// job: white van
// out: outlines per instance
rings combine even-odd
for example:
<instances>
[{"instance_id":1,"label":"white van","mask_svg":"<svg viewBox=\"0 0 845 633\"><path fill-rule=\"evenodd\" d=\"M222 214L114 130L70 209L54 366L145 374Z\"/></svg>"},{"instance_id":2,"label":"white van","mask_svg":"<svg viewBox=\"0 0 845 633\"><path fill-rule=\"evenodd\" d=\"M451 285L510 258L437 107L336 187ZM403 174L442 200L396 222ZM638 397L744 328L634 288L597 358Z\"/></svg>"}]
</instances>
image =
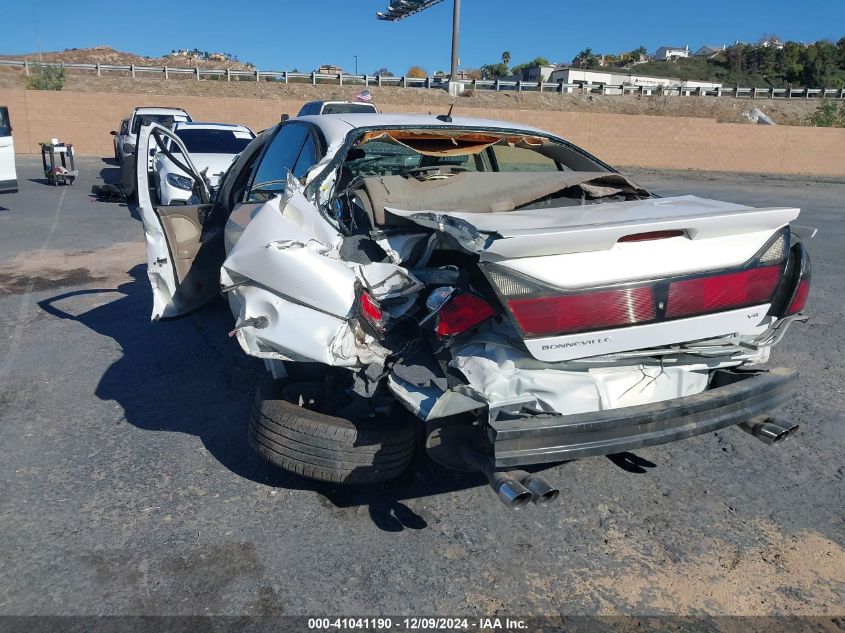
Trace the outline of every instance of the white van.
<instances>
[{"instance_id":1,"label":"white van","mask_svg":"<svg viewBox=\"0 0 845 633\"><path fill-rule=\"evenodd\" d=\"M0 106L0 193L14 193L18 191L18 185L15 164L15 158L11 124L9 116L8 107L4 106Z\"/></svg>"}]
</instances>

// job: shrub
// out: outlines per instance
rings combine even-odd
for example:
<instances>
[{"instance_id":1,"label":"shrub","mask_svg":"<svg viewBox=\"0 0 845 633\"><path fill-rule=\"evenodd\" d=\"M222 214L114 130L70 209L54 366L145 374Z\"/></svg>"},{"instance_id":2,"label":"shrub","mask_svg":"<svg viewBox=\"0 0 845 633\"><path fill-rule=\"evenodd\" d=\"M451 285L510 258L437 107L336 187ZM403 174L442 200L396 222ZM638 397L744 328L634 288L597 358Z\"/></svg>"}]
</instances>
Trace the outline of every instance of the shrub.
<instances>
[{"instance_id":1,"label":"shrub","mask_svg":"<svg viewBox=\"0 0 845 633\"><path fill-rule=\"evenodd\" d=\"M825 100L819 106L815 113L809 116L809 122L812 126L821 127L841 127L845 128L845 103L838 105L834 102Z\"/></svg>"},{"instance_id":2,"label":"shrub","mask_svg":"<svg viewBox=\"0 0 845 633\"><path fill-rule=\"evenodd\" d=\"M59 65L54 65L38 64L36 73L30 77L28 84L28 88L34 90L61 90L63 86L65 78L65 68Z\"/></svg>"}]
</instances>

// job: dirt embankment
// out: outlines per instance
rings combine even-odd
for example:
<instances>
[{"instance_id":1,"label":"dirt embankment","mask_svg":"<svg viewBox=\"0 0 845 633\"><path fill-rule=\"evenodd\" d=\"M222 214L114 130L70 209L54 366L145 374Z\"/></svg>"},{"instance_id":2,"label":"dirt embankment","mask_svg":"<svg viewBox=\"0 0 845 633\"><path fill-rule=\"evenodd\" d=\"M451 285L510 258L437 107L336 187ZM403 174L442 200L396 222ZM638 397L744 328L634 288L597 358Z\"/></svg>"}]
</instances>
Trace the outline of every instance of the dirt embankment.
<instances>
[{"instance_id":1,"label":"dirt embankment","mask_svg":"<svg viewBox=\"0 0 845 633\"><path fill-rule=\"evenodd\" d=\"M77 63L115 65L160 66L168 65L173 67L228 68L235 70L252 70L251 66L234 60L224 59L207 60L184 56L172 56L148 57L116 50L108 46L95 46L97 47L71 49L60 51L24 54L25 55L1 54L0 58L11 59L28 60L33 63Z\"/></svg>"},{"instance_id":2,"label":"dirt embankment","mask_svg":"<svg viewBox=\"0 0 845 633\"><path fill-rule=\"evenodd\" d=\"M742 99L707 97L586 95L526 92L500 92L477 90L456 99L459 106L483 109L511 109L591 112L618 114L704 118L725 122L747 122L742 113L753 107L759 108L780 125L807 125L807 118L818 108L818 100L798 100ZM358 86L316 85L273 82L204 80L200 81L189 77L165 80L161 78L102 77L68 72L65 83L65 90L89 92L113 92L158 95L215 97L240 97L282 100L350 99L364 87ZM376 102L416 106L423 110L438 108L446 109L455 99L442 90L428 90L420 88L370 87ZM24 88L27 82L19 70L0 69L0 88Z\"/></svg>"}]
</instances>

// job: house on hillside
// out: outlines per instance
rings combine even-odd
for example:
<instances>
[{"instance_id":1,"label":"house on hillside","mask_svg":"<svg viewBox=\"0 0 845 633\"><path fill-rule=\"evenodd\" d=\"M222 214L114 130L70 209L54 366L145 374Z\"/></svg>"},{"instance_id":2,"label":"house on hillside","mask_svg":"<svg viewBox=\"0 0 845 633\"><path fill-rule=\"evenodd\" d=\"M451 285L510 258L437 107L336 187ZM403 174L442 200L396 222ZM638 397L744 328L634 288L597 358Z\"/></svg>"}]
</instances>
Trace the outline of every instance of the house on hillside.
<instances>
[{"instance_id":1,"label":"house on hillside","mask_svg":"<svg viewBox=\"0 0 845 633\"><path fill-rule=\"evenodd\" d=\"M784 47L784 43L777 38L771 38L769 39L765 39L759 42L759 46L766 48L772 48L776 50L782 50Z\"/></svg>"},{"instance_id":2,"label":"house on hillside","mask_svg":"<svg viewBox=\"0 0 845 633\"><path fill-rule=\"evenodd\" d=\"M702 57L711 58L727 49L724 44L721 47L704 45L696 51L693 55L695 57Z\"/></svg>"},{"instance_id":3,"label":"house on hillside","mask_svg":"<svg viewBox=\"0 0 845 633\"><path fill-rule=\"evenodd\" d=\"M345 74L342 68L338 66L329 64L320 65L315 72L318 74L325 74L336 75Z\"/></svg>"},{"instance_id":4,"label":"house on hillside","mask_svg":"<svg viewBox=\"0 0 845 633\"><path fill-rule=\"evenodd\" d=\"M655 55L655 60L662 61L673 61L680 58L688 58L690 55L689 46L682 47L664 47L657 48Z\"/></svg>"},{"instance_id":5,"label":"house on hillside","mask_svg":"<svg viewBox=\"0 0 845 633\"><path fill-rule=\"evenodd\" d=\"M516 79L528 82L537 82L541 81L549 83L552 73L556 70L557 66L553 64L546 65L532 65L524 68Z\"/></svg>"}]
</instances>

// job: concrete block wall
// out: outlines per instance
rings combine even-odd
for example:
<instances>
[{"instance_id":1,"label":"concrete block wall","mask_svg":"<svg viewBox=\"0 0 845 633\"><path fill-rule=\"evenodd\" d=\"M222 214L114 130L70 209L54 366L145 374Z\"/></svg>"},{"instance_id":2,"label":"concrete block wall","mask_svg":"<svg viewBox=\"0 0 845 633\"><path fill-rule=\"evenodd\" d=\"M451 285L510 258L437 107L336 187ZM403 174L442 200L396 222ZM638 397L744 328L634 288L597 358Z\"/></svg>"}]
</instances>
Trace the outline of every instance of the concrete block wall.
<instances>
[{"instance_id":1,"label":"concrete block wall","mask_svg":"<svg viewBox=\"0 0 845 633\"><path fill-rule=\"evenodd\" d=\"M582 147L611 165L660 168L845 177L845 129L819 128L720 123L712 119L506 109L491 110L463 107L459 101L454 114L512 121L548 130ZM74 144L78 155L111 156L113 139L109 134L136 105L178 106L186 109L196 121L243 123L257 131L276 124L282 113L296 115L302 102L241 98L181 97L113 93L0 90L0 104L9 106L17 153L39 153L38 143L55 137ZM385 112L429 112L433 106L413 106L379 103Z\"/></svg>"}]
</instances>

